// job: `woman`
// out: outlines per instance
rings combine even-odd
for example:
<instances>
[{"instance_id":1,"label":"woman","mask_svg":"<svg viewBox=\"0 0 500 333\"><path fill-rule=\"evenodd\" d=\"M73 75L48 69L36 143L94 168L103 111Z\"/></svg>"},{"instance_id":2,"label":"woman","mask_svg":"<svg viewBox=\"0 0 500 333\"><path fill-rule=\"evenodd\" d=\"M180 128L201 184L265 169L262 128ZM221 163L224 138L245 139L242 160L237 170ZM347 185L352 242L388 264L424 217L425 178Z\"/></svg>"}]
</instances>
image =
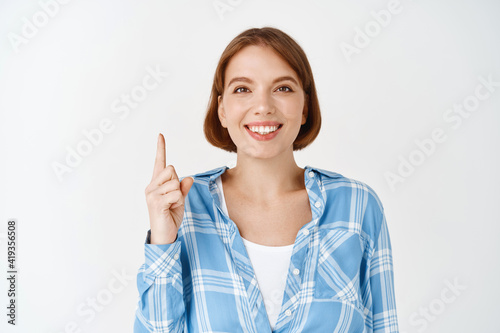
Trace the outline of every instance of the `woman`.
<instances>
[{"instance_id":1,"label":"woman","mask_svg":"<svg viewBox=\"0 0 500 333\"><path fill-rule=\"evenodd\" d=\"M398 332L393 282L393 270L390 240L382 204L373 189L365 184L337 173L309 166L301 169L295 162L293 152L309 145L318 135L321 123L320 111L311 68L301 47L290 37L278 29L267 27L243 31L226 47L217 67L204 126L205 136L212 145L238 154L235 168L222 167L192 176L179 179L173 166L165 166L165 145L163 136L159 134L153 179L145 190L151 226L146 239L145 250L146 257L137 277L139 300L134 328L137 332Z\"/></svg>"}]
</instances>

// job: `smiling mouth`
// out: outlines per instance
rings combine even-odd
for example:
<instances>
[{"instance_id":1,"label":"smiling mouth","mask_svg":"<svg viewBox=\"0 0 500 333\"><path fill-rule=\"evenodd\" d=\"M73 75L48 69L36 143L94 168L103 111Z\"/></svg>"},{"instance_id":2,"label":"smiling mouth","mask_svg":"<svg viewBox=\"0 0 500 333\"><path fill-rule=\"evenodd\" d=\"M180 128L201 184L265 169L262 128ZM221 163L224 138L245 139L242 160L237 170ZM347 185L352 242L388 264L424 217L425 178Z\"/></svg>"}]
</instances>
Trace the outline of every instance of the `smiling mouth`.
<instances>
[{"instance_id":1,"label":"smiling mouth","mask_svg":"<svg viewBox=\"0 0 500 333\"><path fill-rule=\"evenodd\" d=\"M275 132L283 126L281 123L280 125L274 126L251 126L245 125L246 128L255 133L257 133L263 135L264 135Z\"/></svg>"}]
</instances>

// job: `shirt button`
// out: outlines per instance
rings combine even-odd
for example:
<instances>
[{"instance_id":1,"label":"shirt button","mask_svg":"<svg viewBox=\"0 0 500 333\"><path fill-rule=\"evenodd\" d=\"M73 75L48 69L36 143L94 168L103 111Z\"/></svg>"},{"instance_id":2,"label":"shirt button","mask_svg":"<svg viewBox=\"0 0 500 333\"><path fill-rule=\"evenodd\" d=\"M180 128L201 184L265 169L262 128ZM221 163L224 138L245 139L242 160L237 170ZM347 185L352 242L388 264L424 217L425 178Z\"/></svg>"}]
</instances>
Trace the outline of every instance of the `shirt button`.
<instances>
[{"instance_id":1,"label":"shirt button","mask_svg":"<svg viewBox=\"0 0 500 333\"><path fill-rule=\"evenodd\" d=\"M318 208L322 205L321 204L318 200L317 202L314 203L316 204L314 204L316 208Z\"/></svg>"},{"instance_id":2,"label":"shirt button","mask_svg":"<svg viewBox=\"0 0 500 333\"><path fill-rule=\"evenodd\" d=\"M314 177L314 172L312 171L311 170L308 174L309 177L312 178Z\"/></svg>"},{"instance_id":3,"label":"shirt button","mask_svg":"<svg viewBox=\"0 0 500 333\"><path fill-rule=\"evenodd\" d=\"M293 270L293 274L296 275L298 275L300 272L300 270L296 268L296 269Z\"/></svg>"},{"instance_id":4,"label":"shirt button","mask_svg":"<svg viewBox=\"0 0 500 333\"><path fill-rule=\"evenodd\" d=\"M302 233L306 236L309 234L309 230L307 229L303 229Z\"/></svg>"},{"instance_id":5,"label":"shirt button","mask_svg":"<svg viewBox=\"0 0 500 333\"><path fill-rule=\"evenodd\" d=\"M176 260L179 258L179 254L177 253L175 253L173 257L175 261Z\"/></svg>"},{"instance_id":6,"label":"shirt button","mask_svg":"<svg viewBox=\"0 0 500 333\"><path fill-rule=\"evenodd\" d=\"M285 312L286 317L287 316L291 316L291 310L287 309Z\"/></svg>"}]
</instances>

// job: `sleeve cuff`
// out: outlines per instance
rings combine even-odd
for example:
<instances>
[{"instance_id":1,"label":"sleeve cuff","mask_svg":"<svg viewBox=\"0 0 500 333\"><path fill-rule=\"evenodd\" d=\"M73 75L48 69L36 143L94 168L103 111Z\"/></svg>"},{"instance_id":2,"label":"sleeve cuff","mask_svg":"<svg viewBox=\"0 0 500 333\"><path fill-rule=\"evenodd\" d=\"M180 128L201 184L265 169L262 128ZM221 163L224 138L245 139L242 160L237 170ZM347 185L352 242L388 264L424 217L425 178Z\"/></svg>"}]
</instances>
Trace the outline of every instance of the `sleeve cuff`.
<instances>
[{"instance_id":1,"label":"sleeve cuff","mask_svg":"<svg viewBox=\"0 0 500 333\"><path fill-rule=\"evenodd\" d=\"M174 275L181 272L180 253L181 247L181 243L177 236L176 240L170 244L150 244L150 234L151 230L148 230L148 232L144 246L145 246L145 269L144 271L146 278L149 277L153 278L160 275L164 276L169 275Z\"/></svg>"},{"instance_id":2,"label":"sleeve cuff","mask_svg":"<svg viewBox=\"0 0 500 333\"><path fill-rule=\"evenodd\" d=\"M147 233L147 238L146 236L145 244L151 244L151 230L149 229ZM175 238L174 242L177 241L178 237L178 235L176 235L176 240ZM169 245L171 244L167 244L165 245Z\"/></svg>"}]
</instances>

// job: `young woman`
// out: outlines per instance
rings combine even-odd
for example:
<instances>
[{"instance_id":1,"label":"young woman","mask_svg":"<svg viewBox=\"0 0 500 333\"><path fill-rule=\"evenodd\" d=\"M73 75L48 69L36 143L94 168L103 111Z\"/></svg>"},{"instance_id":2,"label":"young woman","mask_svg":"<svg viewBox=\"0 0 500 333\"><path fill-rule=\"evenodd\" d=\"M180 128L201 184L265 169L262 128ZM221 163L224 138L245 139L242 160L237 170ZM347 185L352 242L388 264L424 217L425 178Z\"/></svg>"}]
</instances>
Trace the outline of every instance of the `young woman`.
<instances>
[{"instance_id":1,"label":"young woman","mask_svg":"<svg viewBox=\"0 0 500 333\"><path fill-rule=\"evenodd\" d=\"M270 27L247 29L232 40L223 53L216 70L204 128L206 138L212 145L237 154L237 165L231 169L226 166L180 179L172 165L165 166L165 144L163 136L159 135L153 177L145 192L149 211L150 225L145 245L145 263L140 267L137 277L139 300L133 332L357 332L398 332L393 276L391 245L383 207L376 193L366 184L333 172L309 166L302 168L296 165L293 152L309 145L319 133L321 122L320 111L312 72L305 53L295 41L282 31Z\"/></svg>"}]
</instances>

